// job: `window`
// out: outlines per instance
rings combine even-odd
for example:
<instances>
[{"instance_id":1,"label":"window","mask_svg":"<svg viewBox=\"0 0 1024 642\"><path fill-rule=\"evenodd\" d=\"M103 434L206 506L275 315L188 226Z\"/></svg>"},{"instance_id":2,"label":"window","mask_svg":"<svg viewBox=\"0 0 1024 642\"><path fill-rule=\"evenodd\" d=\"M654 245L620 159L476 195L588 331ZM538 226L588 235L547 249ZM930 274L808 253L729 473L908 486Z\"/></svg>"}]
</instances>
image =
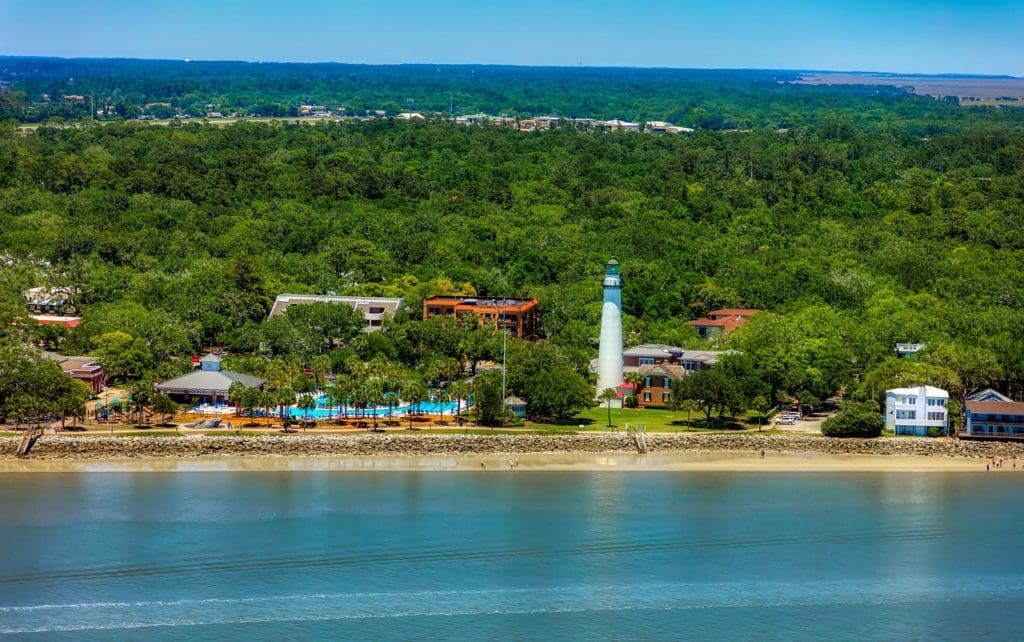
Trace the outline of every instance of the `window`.
<instances>
[{"instance_id":1,"label":"window","mask_svg":"<svg viewBox=\"0 0 1024 642\"><path fill-rule=\"evenodd\" d=\"M646 402L650 402L652 398L651 393L649 392L645 392L644 395L644 401Z\"/></svg>"},{"instance_id":2,"label":"window","mask_svg":"<svg viewBox=\"0 0 1024 642\"><path fill-rule=\"evenodd\" d=\"M945 412L927 412L927 419L931 421L941 421L945 420Z\"/></svg>"},{"instance_id":3,"label":"window","mask_svg":"<svg viewBox=\"0 0 1024 642\"><path fill-rule=\"evenodd\" d=\"M667 403L669 401L670 397L670 393L662 393L662 401L663 403Z\"/></svg>"},{"instance_id":4,"label":"window","mask_svg":"<svg viewBox=\"0 0 1024 642\"><path fill-rule=\"evenodd\" d=\"M381 314L385 312L385 308L383 307L370 307L367 311L371 314Z\"/></svg>"},{"instance_id":5,"label":"window","mask_svg":"<svg viewBox=\"0 0 1024 642\"><path fill-rule=\"evenodd\" d=\"M652 365L655 363L654 358L648 357L639 357L638 362L639 365Z\"/></svg>"},{"instance_id":6,"label":"window","mask_svg":"<svg viewBox=\"0 0 1024 642\"><path fill-rule=\"evenodd\" d=\"M946 399L936 398L927 398L927 406L940 407L946 407Z\"/></svg>"},{"instance_id":7,"label":"window","mask_svg":"<svg viewBox=\"0 0 1024 642\"><path fill-rule=\"evenodd\" d=\"M896 419L907 419L912 420L916 419L916 411L912 410L896 410Z\"/></svg>"},{"instance_id":8,"label":"window","mask_svg":"<svg viewBox=\"0 0 1024 642\"><path fill-rule=\"evenodd\" d=\"M908 396L907 399L906 403L910 405L916 405L917 401L916 400L916 396Z\"/></svg>"}]
</instances>

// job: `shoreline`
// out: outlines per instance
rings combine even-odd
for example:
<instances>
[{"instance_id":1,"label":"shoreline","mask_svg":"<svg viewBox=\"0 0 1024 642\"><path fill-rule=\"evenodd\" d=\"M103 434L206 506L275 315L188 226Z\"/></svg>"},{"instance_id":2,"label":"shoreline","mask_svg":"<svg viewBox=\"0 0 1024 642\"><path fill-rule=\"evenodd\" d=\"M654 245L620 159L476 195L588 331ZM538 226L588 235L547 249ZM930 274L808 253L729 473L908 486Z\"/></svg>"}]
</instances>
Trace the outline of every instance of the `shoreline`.
<instances>
[{"instance_id":1,"label":"shoreline","mask_svg":"<svg viewBox=\"0 0 1024 642\"><path fill-rule=\"evenodd\" d=\"M255 472L469 472L487 475L514 474L521 472L644 472L834 473L882 472L905 473L984 473L987 459L946 457L808 453L773 453L762 459L759 454L730 451L676 451L649 454L609 453L532 453L512 456L519 466L510 470L507 456L491 455L476 457L463 455L319 456L215 456L184 458L157 458L62 460L0 459L0 473L16 473ZM1008 461L1003 469L992 469L992 473L1024 473L1024 468L1011 468Z\"/></svg>"},{"instance_id":2,"label":"shoreline","mask_svg":"<svg viewBox=\"0 0 1024 642\"><path fill-rule=\"evenodd\" d=\"M1004 467L994 472L1024 471L1024 444L930 439L885 438L875 439L837 439L806 435L716 434L648 434L646 438L649 452L641 454L632 439L622 434L514 435L313 435L126 437L41 436L27 459L14 457L20 438L0 438L0 472L182 471L480 471L484 461L487 471L508 472L508 460L519 460L519 470L713 471L983 471L992 458L1005 459Z\"/></svg>"}]
</instances>

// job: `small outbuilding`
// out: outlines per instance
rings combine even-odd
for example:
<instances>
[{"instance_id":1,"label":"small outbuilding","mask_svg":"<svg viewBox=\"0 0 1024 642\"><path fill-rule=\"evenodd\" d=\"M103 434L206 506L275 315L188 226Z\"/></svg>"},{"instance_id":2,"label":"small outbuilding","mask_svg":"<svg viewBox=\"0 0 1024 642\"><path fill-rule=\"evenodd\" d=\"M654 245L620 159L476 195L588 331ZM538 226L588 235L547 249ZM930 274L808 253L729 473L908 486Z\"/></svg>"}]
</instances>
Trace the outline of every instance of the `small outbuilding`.
<instances>
[{"instance_id":1,"label":"small outbuilding","mask_svg":"<svg viewBox=\"0 0 1024 642\"><path fill-rule=\"evenodd\" d=\"M521 418L525 418L527 413L527 403L520 398L514 395L507 396L504 401L505 406L510 409L515 416Z\"/></svg>"},{"instance_id":2,"label":"small outbuilding","mask_svg":"<svg viewBox=\"0 0 1024 642\"><path fill-rule=\"evenodd\" d=\"M230 386L237 381L248 387L261 387L266 383L264 379L236 372L221 370L221 358L209 353L200 359L200 368L190 373L164 381L154 387L157 392L167 394L176 400L185 402L194 397L201 399L205 403L215 404L221 401L227 401Z\"/></svg>"}]
</instances>

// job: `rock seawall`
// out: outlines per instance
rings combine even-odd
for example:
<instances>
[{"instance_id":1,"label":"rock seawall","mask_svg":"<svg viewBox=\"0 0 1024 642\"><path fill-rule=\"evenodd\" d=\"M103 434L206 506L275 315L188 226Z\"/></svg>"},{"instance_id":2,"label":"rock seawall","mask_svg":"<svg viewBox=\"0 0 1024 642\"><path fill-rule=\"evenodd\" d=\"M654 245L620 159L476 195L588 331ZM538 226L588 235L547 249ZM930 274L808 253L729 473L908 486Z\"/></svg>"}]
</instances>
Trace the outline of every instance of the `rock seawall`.
<instances>
[{"instance_id":1,"label":"rock seawall","mask_svg":"<svg viewBox=\"0 0 1024 642\"><path fill-rule=\"evenodd\" d=\"M621 434L538 435L437 435L384 434L380 435L274 435L238 437L227 435L165 437L69 436L44 436L37 441L28 458L32 460L166 458L233 456L298 456L449 455L578 452L636 452L632 439ZM695 451L757 451L803 453L937 456L981 458L994 457L1024 457L1024 444L1014 443L963 441L940 439L838 439L804 435L716 434L664 434L650 433L646 437L650 452ZM15 458L19 438L0 438L0 458Z\"/></svg>"}]
</instances>

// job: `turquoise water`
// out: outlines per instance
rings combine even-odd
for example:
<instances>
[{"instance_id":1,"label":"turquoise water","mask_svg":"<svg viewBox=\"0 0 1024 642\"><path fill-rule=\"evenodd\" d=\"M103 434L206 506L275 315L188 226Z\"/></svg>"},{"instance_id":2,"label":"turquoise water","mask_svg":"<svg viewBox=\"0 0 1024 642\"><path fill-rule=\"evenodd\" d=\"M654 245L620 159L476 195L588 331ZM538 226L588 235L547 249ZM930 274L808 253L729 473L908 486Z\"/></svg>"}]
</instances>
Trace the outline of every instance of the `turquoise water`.
<instances>
[{"instance_id":1,"label":"turquoise water","mask_svg":"<svg viewBox=\"0 0 1024 642\"><path fill-rule=\"evenodd\" d=\"M557 473L490 471L458 473L87 473L0 475L4 561L0 571L0 632L38 639L469 639L947 639L1024 637L1024 473L950 474Z\"/></svg>"},{"instance_id":2,"label":"turquoise water","mask_svg":"<svg viewBox=\"0 0 1024 642\"><path fill-rule=\"evenodd\" d=\"M325 419L341 416L343 409L337 406L331 406L327 397L317 397L317 408L306 411L294 406L285 409L285 414L290 417L301 419ZM350 407L344 413L346 417L353 419L361 417L392 417L396 418L403 417L415 407L411 404L402 404L390 409L386 407L376 407L360 410ZM444 402L431 401L419 403L414 409L420 413L453 415L459 407L456 402ZM462 403L461 408L466 409L466 404Z\"/></svg>"}]
</instances>

